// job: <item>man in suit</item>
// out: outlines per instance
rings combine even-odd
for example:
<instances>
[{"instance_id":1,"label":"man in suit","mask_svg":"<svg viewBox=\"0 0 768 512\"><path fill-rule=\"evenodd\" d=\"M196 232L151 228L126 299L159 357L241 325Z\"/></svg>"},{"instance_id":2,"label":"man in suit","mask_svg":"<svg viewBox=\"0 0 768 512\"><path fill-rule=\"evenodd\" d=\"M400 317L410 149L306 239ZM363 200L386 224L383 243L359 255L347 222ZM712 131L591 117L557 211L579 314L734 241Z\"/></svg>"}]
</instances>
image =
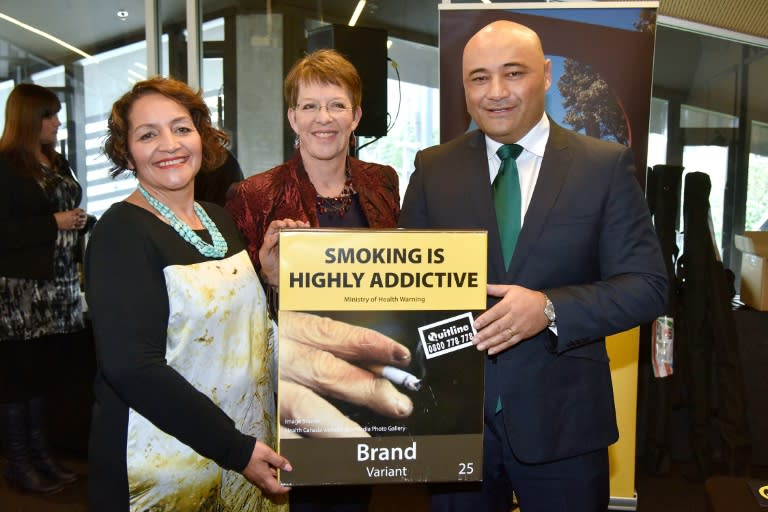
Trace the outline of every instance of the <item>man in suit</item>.
<instances>
[{"instance_id":1,"label":"man in suit","mask_svg":"<svg viewBox=\"0 0 768 512\"><path fill-rule=\"evenodd\" d=\"M462 72L467 108L479 128L444 144L418 152L404 201L399 226L409 228L484 228L489 232L488 273L488 284L489 309L476 318L475 348L487 352L483 484L436 488L432 498L434 511L509 511L513 490L523 512L606 511L609 499L608 446L618 438L610 372L604 337L649 321L663 313L667 297L667 275L642 191L634 176L631 150L623 146L590 138L558 127L544 112L544 96L551 83L551 63L545 58L538 35L527 27L508 21L495 21L477 32L465 45ZM504 144L519 144L523 151L517 159L521 226L516 244L505 262L500 231L508 214L501 215L502 203L494 208L494 180L501 164L496 150Z\"/></svg>"}]
</instances>

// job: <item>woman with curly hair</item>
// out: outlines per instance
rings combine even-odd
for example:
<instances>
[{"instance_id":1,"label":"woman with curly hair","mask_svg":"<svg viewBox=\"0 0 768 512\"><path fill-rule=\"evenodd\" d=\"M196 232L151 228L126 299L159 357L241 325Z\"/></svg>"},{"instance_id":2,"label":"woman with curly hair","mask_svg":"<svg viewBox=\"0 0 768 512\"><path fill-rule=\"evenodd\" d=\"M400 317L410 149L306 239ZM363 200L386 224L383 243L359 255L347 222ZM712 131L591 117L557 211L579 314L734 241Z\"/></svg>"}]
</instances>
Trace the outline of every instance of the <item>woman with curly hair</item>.
<instances>
[{"instance_id":1,"label":"woman with curly hair","mask_svg":"<svg viewBox=\"0 0 768 512\"><path fill-rule=\"evenodd\" d=\"M214 204L194 201L194 180L201 168L211 169L220 165L226 156L226 135L212 126L209 112L199 92L174 79L154 78L139 82L113 105L104 150L113 163L113 177L130 170L138 180L138 189L106 211L94 228L86 255L86 291L93 323L98 365L90 446L90 497L93 510L264 511L280 509L278 502L288 490L277 482L276 469L291 470L288 461L273 451L274 431L273 349L271 325L267 317L265 295L236 226L224 209Z\"/></svg>"}]
</instances>

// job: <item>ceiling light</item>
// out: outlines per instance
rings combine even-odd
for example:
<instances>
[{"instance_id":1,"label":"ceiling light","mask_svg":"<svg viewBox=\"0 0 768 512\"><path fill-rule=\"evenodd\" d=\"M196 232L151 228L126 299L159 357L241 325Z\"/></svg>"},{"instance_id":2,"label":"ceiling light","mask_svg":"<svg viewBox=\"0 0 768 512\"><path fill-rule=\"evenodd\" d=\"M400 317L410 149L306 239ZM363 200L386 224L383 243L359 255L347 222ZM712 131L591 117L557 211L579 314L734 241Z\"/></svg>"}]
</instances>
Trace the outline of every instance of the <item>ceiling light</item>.
<instances>
[{"instance_id":1,"label":"ceiling light","mask_svg":"<svg viewBox=\"0 0 768 512\"><path fill-rule=\"evenodd\" d=\"M48 33L43 31L5 14L0 12L0 19L3 19L20 27L33 33L41 36L65 48L86 58L93 59L93 56L79 49Z\"/></svg>"},{"instance_id":2,"label":"ceiling light","mask_svg":"<svg viewBox=\"0 0 768 512\"><path fill-rule=\"evenodd\" d=\"M357 5L349 21L348 26L355 26L362 11L366 4L366 0L359 0Z\"/></svg>"},{"instance_id":3,"label":"ceiling light","mask_svg":"<svg viewBox=\"0 0 768 512\"><path fill-rule=\"evenodd\" d=\"M123 9L121 9L116 12L116 16L122 21L126 21L129 15L128 11Z\"/></svg>"}]
</instances>

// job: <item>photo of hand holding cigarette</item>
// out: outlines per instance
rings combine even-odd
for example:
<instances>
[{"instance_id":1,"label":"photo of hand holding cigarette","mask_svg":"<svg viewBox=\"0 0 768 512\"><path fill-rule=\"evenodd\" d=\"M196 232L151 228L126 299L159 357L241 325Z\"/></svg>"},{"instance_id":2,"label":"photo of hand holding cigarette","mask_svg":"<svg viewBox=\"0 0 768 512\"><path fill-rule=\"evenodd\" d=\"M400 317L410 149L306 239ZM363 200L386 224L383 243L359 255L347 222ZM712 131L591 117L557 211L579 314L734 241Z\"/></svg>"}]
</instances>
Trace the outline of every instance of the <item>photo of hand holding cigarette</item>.
<instances>
[{"instance_id":1,"label":"photo of hand holding cigarette","mask_svg":"<svg viewBox=\"0 0 768 512\"><path fill-rule=\"evenodd\" d=\"M280 316L279 357L281 437L370 437L366 430L335 407L327 399L334 399L365 407L383 416L397 419L410 417L414 407L411 399L400 390L418 391L421 386L421 379L405 370L411 362L411 352L406 346L375 330L313 314L288 311L281 311Z\"/></svg>"}]
</instances>

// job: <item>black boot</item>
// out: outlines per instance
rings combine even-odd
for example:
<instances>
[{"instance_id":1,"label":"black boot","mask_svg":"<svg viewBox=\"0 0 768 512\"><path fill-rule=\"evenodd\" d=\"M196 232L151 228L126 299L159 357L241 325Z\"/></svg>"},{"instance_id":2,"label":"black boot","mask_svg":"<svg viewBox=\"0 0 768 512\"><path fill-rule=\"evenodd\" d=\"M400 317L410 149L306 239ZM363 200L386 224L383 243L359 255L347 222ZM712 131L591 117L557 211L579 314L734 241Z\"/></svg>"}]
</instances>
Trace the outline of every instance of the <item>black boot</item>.
<instances>
[{"instance_id":1,"label":"black boot","mask_svg":"<svg viewBox=\"0 0 768 512\"><path fill-rule=\"evenodd\" d=\"M28 402L28 440L30 460L36 470L51 480L63 485L74 483L77 479L77 474L61 466L52 458L48 446L46 428L45 400L41 398L36 398Z\"/></svg>"},{"instance_id":2,"label":"black boot","mask_svg":"<svg viewBox=\"0 0 768 512\"><path fill-rule=\"evenodd\" d=\"M4 476L11 486L27 492L43 494L48 494L56 492L62 489L62 485L57 481L50 479L37 471L30 461L27 437L26 407L21 403L13 403L9 404L0 404L0 439L4 444L7 461Z\"/></svg>"}]
</instances>

